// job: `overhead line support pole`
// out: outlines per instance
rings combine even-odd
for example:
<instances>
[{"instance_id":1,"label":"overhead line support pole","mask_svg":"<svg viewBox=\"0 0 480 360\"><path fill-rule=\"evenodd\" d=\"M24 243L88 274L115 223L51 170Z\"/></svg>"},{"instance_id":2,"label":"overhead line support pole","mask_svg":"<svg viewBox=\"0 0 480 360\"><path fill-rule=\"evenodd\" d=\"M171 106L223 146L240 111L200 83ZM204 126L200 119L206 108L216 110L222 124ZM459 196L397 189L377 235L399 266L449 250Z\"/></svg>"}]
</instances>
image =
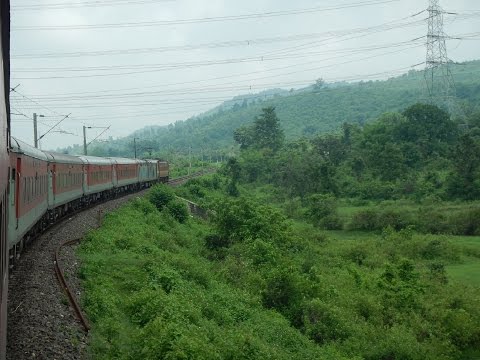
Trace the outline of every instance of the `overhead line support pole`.
<instances>
[{"instance_id":1,"label":"overhead line support pole","mask_svg":"<svg viewBox=\"0 0 480 360\"><path fill-rule=\"evenodd\" d=\"M84 154L86 157L87 153L87 149L86 134L86 127L84 124L83 129L83 140Z\"/></svg>"},{"instance_id":2,"label":"overhead line support pole","mask_svg":"<svg viewBox=\"0 0 480 360\"><path fill-rule=\"evenodd\" d=\"M33 113L33 118L34 136L34 147L37 148L38 148L38 138L37 121L37 114L35 113Z\"/></svg>"}]
</instances>

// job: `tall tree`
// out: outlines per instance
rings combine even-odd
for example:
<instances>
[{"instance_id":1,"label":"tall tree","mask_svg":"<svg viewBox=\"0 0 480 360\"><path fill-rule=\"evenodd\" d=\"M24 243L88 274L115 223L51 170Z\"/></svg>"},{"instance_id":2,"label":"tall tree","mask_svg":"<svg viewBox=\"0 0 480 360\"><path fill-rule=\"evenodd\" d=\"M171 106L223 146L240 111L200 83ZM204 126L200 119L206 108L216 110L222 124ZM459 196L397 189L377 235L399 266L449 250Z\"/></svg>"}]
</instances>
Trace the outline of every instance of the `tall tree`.
<instances>
[{"instance_id":1,"label":"tall tree","mask_svg":"<svg viewBox=\"0 0 480 360\"><path fill-rule=\"evenodd\" d=\"M285 136L283 131L280 126L280 123L275 111L275 107L268 107L262 109L262 114L255 118L254 125L253 124L254 133L253 138L255 147L260 148L268 148L276 152L283 144Z\"/></svg>"}]
</instances>

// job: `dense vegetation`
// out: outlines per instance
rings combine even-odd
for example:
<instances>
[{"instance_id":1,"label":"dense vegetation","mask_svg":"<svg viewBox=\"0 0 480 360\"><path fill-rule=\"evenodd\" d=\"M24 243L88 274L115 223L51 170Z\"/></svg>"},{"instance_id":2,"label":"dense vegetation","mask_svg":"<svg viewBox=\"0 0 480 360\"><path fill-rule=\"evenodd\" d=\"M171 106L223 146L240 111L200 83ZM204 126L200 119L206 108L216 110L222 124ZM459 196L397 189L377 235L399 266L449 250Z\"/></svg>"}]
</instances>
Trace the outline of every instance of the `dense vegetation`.
<instances>
[{"instance_id":1,"label":"dense vegetation","mask_svg":"<svg viewBox=\"0 0 480 360\"><path fill-rule=\"evenodd\" d=\"M387 113L362 127L345 123L340 134L330 134L283 144L283 134L278 125L280 121L272 107L264 109L262 115L251 125L237 129L234 135L242 150L240 158L230 160L228 166L232 178L236 181L269 183L283 188L286 196L303 198L317 194L329 194L336 197L369 200L379 200L407 198L418 201L428 198L432 201L460 199L471 200L480 198L480 113L474 113L467 119L469 127L463 127L451 120L448 113L432 105L416 104L399 113ZM261 118L270 117L270 124L261 124ZM261 130L262 126L270 126L270 130ZM266 139L258 139L263 133Z\"/></svg>"},{"instance_id":2,"label":"dense vegetation","mask_svg":"<svg viewBox=\"0 0 480 360\"><path fill-rule=\"evenodd\" d=\"M86 292L83 301L87 312L93 323L91 350L93 357L112 359L412 359L472 359L480 356L480 193L480 113L472 112L456 121L445 111L433 105L414 104L399 112L388 112L363 125L344 123L337 133L292 140L286 135L275 107L265 107L232 134L239 147L239 157L230 158L219 174L192 180L174 191L162 186L154 187L146 199L137 199L116 213L107 215L103 228L91 233L81 246L82 270ZM192 219L174 195L196 201L209 211L209 220Z\"/></svg>"},{"instance_id":3,"label":"dense vegetation","mask_svg":"<svg viewBox=\"0 0 480 360\"><path fill-rule=\"evenodd\" d=\"M229 281L233 273L225 273L228 269L209 259L212 253L201 239L208 239L212 230L207 224L191 220L184 224L186 219L177 216L178 208L171 205L173 195L167 188L161 187L153 190L148 200L139 198L116 213L107 215L102 229L89 235L83 244L80 253L84 263L81 274L85 281L85 308L93 324L91 339L91 354L93 358L110 359L307 359L342 359L334 349L322 349L289 325L288 321L278 313L262 306L260 294L255 294Z\"/></svg>"},{"instance_id":4,"label":"dense vegetation","mask_svg":"<svg viewBox=\"0 0 480 360\"><path fill-rule=\"evenodd\" d=\"M379 233L325 232L301 220L288 220L285 215L289 210L288 204L269 206L260 204L268 195L265 189L252 194L251 188L238 185L238 196L230 196L230 180L215 175L208 178L192 181L178 191L180 195L196 199L212 210L210 221L190 219L183 223L176 221L169 204L172 199L171 190L156 187L147 199L138 199L115 213L107 215L103 227L88 236L79 251L83 260L82 274L85 285L84 305L92 322L91 349L93 358L112 359L453 359L468 359L476 355L480 340L480 290L464 278L452 276L449 269L474 259L478 265L480 258L480 237L473 238L471 243L452 236L422 235L409 228L398 231L389 226Z\"/></svg>"},{"instance_id":5,"label":"dense vegetation","mask_svg":"<svg viewBox=\"0 0 480 360\"><path fill-rule=\"evenodd\" d=\"M369 81L353 83L338 83L313 86L290 92L281 91L269 92L231 100L203 115L162 127L154 125L136 132L132 136L114 141L92 145L91 154L102 156L122 156L133 157L133 137L138 137L139 154L162 157L175 162L182 156L187 156L190 150L197 157L211 157L215 160L231 153L233 131L246 124L266 107L275 106L287 139L294 139L304 136L309 137L319 134L340 130L341 126L345 122L362 125L376 118L386 111L400 111L415 103L423 97L423 73L419 71L411 71L401 76L383 81ZM480 96L479 86L480 60L453 66L453 72L456 83L458 99L462 105L462 111L469 115L472 111L479 111ZM82 147L76 147L65 150L74 153L81 153Z\"/></svg>"}]
</instances>

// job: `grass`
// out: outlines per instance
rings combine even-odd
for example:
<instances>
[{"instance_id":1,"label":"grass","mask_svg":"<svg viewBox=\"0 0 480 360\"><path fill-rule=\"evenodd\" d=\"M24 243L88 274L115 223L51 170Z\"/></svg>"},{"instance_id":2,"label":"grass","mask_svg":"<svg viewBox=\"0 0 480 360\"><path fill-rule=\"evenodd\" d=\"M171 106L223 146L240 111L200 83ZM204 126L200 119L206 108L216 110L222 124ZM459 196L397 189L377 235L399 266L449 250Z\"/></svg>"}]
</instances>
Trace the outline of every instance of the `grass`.
<instances>
[{"instance_id":1,"label":"grass","mask_svg":"<svg viewBox=\"0 0 480 360\"><path fill-rule=\"evenodd\" d=\"M480 259L475 260L477 261L468 262L464 264L453 265L447 266L447 271L450 279L454 281L458 281L467 284L475 286L480 287Z\"/></svg>"}]
</instances>

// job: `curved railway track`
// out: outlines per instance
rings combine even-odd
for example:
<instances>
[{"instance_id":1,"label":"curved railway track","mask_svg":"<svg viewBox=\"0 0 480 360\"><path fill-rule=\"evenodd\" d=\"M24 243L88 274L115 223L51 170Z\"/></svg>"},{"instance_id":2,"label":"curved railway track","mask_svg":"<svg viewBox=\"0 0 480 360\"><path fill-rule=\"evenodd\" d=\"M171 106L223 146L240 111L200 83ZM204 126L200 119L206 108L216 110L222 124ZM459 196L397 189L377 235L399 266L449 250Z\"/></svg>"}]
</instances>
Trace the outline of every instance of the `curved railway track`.
<instances>
[{"instance_id":1,"label":"curved railway track","mask_svg":"<svg viewBox=\"0 0 480 360\"><path fill-rule=\"evenodd\" d=\"M79 306L77 299L81 294L82 290L79 280L76 276L79 265L75 255L74 245L89 231L99 226L102 214L113 210L135 197L143 195L147 189L98 204L68 216L54 225L32 242L20 259L12 273L9 289L7 359L83 359L87 357L86 351L88 323ZM167 183L172 186L177 186L194 177L201 176L207 172L201 172L173 179ZM52 253L53 259L55 271L52 271Z\"/></svg>"}]
</instances>

